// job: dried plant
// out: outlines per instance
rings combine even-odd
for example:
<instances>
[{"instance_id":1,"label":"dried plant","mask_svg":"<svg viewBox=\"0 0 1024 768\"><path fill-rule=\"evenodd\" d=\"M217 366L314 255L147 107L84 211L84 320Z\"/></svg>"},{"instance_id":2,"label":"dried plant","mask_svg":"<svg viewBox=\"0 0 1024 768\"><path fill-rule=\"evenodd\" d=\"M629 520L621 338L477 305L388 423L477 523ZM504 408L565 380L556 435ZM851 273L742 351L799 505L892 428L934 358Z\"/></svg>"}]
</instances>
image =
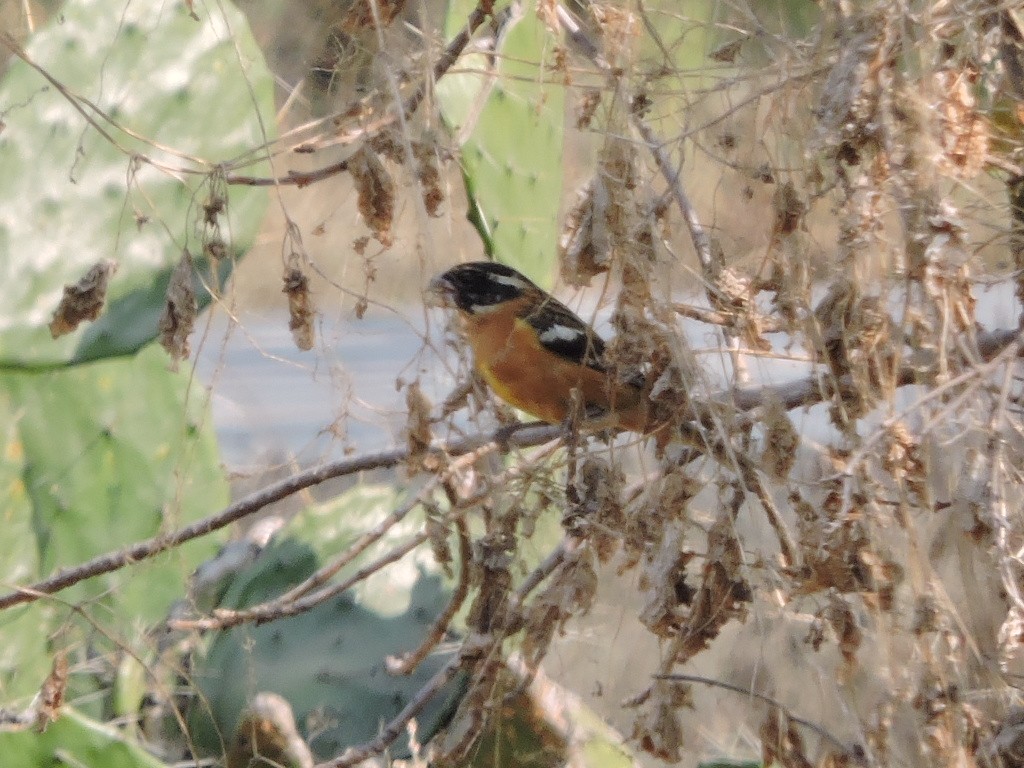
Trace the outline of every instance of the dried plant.
<instances>
[{"instance_id":1,"label":"dried plant","mask_svg":"<svg viewBox=\"0 0 1024 768\"><path fill-rule=\"evenodd\" d=\"M389 662L392 674L407 674L444 641L457 646L449 663L369 742L330 763L341 767L384 752L434 693L461 672L468 682L454 726L433 745L449 760L467 756L501 703L499 673L511 651L519 651L527 679L599 612L605 580L619 584L618 614L651 653L618 648L632 710L606 704L636 747L668 763L715 751L710 734L748 732L765 766L1021 764L1019 678L1024 660L1024 432L1020 326L1024 324L1024 132L1020 11L995 0L899 4L886 0L816 3L813 24L766 19L762 3L718 3L714 20L684 19L675 5L539 3L540 18L565 41L543 76L571 88L577 130L593 133L593 160L564 218L557 263L565 284L592 287L610 311L612 376L640 383L660 428L651 436L580 433L578 424L491 428L507 419L469 373L439 408L407 381L404 447L372 457L351 457L292 476L202 522L0 596L0 609L25 603L220 528L327 477L399 466L422 483L381 522L300 586L254 606L174 618L172 628L209 631L299 614L388 568L411 551L427 553L454 581L452 599L430 625L423 643ZM483 2L427 65L410 57L423 83L404 72L289 147L302 155L353 143L343 159L267 179L224 174L221 183L304 187L349 172L359 215L383 253L396 243L405 182L428 219L443 216L457 154L431 138L431 91L490 23L499 39L510 14ZM186 251L170 282L160 340L175 359L186 358L196 309L192 258ZM315 346L307 261L294 258L284 272L293 332L300 349ZM392 25L403 3L356 2L345 24ZM354 313L366 312L378 272L364 235L353 249L366 281ZM343 571L413 513L423 515L420 529ZM683 66L686 36L701 33L714 52L695 69ZM727 718L705 697L716 686L736 697ZM998 328L994 300L1013 308L1014 327ZM536 533L545 514L559 521L555 542ZM204 217L212 229L223 212L212 197ZM606 646L631 643L606 630ZM99 311L92 296L81 317Z\"/></svg>"}]
</instances>

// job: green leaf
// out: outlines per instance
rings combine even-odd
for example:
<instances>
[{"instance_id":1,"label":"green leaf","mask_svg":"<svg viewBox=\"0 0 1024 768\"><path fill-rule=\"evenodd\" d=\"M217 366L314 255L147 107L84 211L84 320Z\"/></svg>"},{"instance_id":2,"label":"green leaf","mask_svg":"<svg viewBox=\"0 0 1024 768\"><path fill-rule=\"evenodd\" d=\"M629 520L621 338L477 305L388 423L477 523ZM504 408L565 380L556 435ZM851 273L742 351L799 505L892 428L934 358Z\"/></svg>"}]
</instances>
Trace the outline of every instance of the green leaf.
<instances>
[{"instance_id":1,"label":"green leaf","mask_svg":"<svg viewBox=\"0 0 1024 768\"><path fill-rule=\"evenodd\" d=\"M0 732L0 750L5 768L43 768L49 766L101 766L105 768L167 768L167 764L150 755L145 749L118 730L90 719L72 709L64 709L60 717L41 734L32 731Z\"/></svg>"},{"instance_id":2,"label":"green leaf","mask_svg":"<svg viewBox=\"0 0 1024 768\"><path fill-rule=\"evenodd\" d=\"M167 4L158 0L83 0L66 4L56 19L32 36L26 47L27 56L66 88L99 107L116 125L79 103L119 146L104 138L58 89L25 61L14 59L0 86L0 111L5 125L0 133L0 265L5 277L5 300L0 308L0 367L40 367L134 352L157 335L156 322L171 269L186 247L199 257L210 238L220 237L227 245L227 263L245 253L253 241L268 199L265 190L233 187L228 195L211 170L263 144L273 123L272 79L241 13L227 3L205 6L202 21L191 19L184 4ZM121 264L110 285L109 310L94 323L55 341L46 327L66 285L79 280L92 265L107 257ZM217 228L206 223L203 202L227 194L227 211L215 217ZM161 167L137 159L144 154Z\"/></svg>"},{"instance_id":3,"label":"green leaf","mask_svg":"<svg viewBox=\"0 0 1024 768\"><path fill-rule=\"evenodd\" d=\"M449 74L438 83L437 90L442 112L453 133L471 131L461 149L464 177L470 203L468 215L480 233L489 256L519 269L543 286L550 287L553 281L563 175L562 168L564 90L560 76L553 68L556 39L538 20L533 3L526 3L522 14L501 38L498 56L492 60L481 53L465 57L458 69L466 71ZM476 2L469 0L450 2L446 19L446 35L458 33Z\"/></svg>"}]
</instances>

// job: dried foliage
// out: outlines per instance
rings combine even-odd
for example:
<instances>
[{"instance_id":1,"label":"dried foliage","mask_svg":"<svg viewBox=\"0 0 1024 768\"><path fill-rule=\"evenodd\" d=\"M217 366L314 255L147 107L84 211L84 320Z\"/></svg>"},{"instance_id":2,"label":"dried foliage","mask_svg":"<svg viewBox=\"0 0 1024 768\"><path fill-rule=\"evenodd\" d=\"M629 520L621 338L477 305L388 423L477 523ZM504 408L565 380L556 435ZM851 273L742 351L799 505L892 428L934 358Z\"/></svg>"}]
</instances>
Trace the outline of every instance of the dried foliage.
<instances>
[{"instance_id":1,"label":"dried foliage","mask_svg":"<svg viewBox=\"0 0 1024 768\"><path fill-rule=\"evenodd\" d=\"M191 353L189 339L195 323L197 311L197 302L194 281L194 263L191 255L186 248L171 275L166 293L164 310L158 322L159 342L169 354L174 365L179 361L187 359Z\"/></svg>"},{"instance_id":2,"label":"dried foliage","mask_svg":"<svg viewBox=\"0 0 1024 768\"><path fill-rule=\"evenodd\" d=\"M316 313L313 303L308 278L304 272L299 257L293 254L285 271L282 291L287 295L289 314L289 328L297 348L304 350L312 350L315 340L315 329L314 324Z\"/></svg>"},{"instance_id":3,"label":"dried foliage","mask_svg":"<svg viewBox=\"0 0 1024 768\"><path fill-rule=\"evenodd\" d=\"M721 3L713 24L681 16L674 4L545 2L537 10L565 42L543 75L573 90L576 129L593 135L593 159L565 216L557 255L563 284L590 287L610 313L609 376L639 384L659 428L650 436L587 434L555 425L530 438L512 428L443 442L438 437L489 416L486 395L469 375L435 408L416 382L406 385L405 447L371 468L401 466L424 481L416 497L366 537L376 541L414 509L424 509L423 527L395 558L422 546L456 582L453 598L417 649L391 666L400 673L440 643L463 612L458 654L448 674L467 672L468 691L439 750L451 761L470 754L489 718L501 709L497 681L507 653L518 650L530 675L599 612L606 579L621 589L616 614L632 639L611 634L601 650L624 664L632 744L665 762L715 752L709 732L751 735L766 766L1024 764L1018 677L1024 673L1024 390L1017 325L1024 323L1024 41L1017 7L988 0L900 4L884 1L813 3L813 22L766 15L763 3ZM397 100L384 88L331 117L321 136L298 145L304 154L330 144L345 127L352 154L328 167L264 182L304 186L347 170L355 185L358 213L384 251L394 242L404 186L415 187L429 218L443 213L446 185L458 167L412 118L432 107L426 93L403 69ZM186 250L169 286L160 339L175 359L185 358L195 313L192 259ZM179 627L208 630L287 615L307 605L286 596L245 611L183 618ZM485 2L433 62L402 61L426 81L443 78L494 9ZM308 278L297 260L285 273L292 329L300 349L314 345ZM354 3L342 29L393 23L403 3ZM364 236L352 243L366 280L354 312L362 318L377 269ZM701 696L715 683L748 693L723 716ZM696 71L685 68L688 36L701 34L710 55ZM223 212L214 194L203 210L210 244ZM385 751L385 740L363 745L334 766ZM555 542L539 534L545 515L559 522ZM707 680L681 680L688 666L709 670ZM638 635L651 642L648 655L630 648ZM408 720L381 727L384 734L401 732ZM681 281L697 296L678 301ZM8 604L34 599L23 589ZM227 175L222 183L258 183Z\"/></svg>"},{"instance_id":4,"label":"dried foliage","mask_svg":"<svg viewBox=\"0 0 1024 768\"><path fill-rule=\"evenodd\" d=\"M358 209L363 219L377 240L386 247L392 243L391 228L394 217L395 195L395 183L377 154L370 147L364 147L348 160L348 168L356 187L358 195Z\"/></svg>"},{"instance_id":5,"label":"dried foliage","mask_svg":"<svg viewBox=\"0 0 1024 768\"><path fill-rule=\"evenodd\" d=\"M61 300L52 317L49 326L53 339L74 331L83 321L96 319L102 312L110 279L117 270L117 262L111 259L105 259L90 268L86 274L74 284L65 286Z\"/></svg>"}]
</instances>

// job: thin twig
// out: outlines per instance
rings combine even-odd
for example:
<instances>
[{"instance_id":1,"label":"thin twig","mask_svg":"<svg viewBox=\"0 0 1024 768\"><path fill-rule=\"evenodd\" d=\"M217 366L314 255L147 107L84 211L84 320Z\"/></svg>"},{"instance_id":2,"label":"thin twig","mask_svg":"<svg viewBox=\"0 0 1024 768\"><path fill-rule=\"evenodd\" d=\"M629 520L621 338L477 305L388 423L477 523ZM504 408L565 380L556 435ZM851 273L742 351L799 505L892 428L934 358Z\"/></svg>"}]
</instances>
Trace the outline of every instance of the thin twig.
<instances>
[{"instance_id":1,"label":"thin twig","mask_svg":"<svg viewBox=\"0 0 1024 768\"><path fill-rule=\"evenodd\" d=\"M196 619L172 619L166 624L173 630L207 631L221 630L247 623L261 623L299 615L350 589L370 576L404 557L427 540L427 535L424 531L363 567L341 582L309 593L303 598L289 602L273 600L240 610L215 609L213 616Z\"/></svg>"},{"instance_id":2,"label":"thin twig","mask_svg":"<svg viewBox=\"0 0 1024 768\"><path fill-rule=\"evenodd\" d=\"M737 454L736 456L744 486L758 498L769 522L778 539L784 566L788 568L799 568L799 551L795 541L784 520L782 514L771 495L758 469L748 457Z\"/></svg>"},{"instance_id":3,"label":"thin twig","mask_svg":"<svg viewBox=\"0 0 1024 768\"><path fill-rule=\"evenodd\" d=\"M452 619L462 606L469 592L469 572L471 557L469 534L466 522L459 517L454 521L459 547L459 576L456 587L448 604L434 622L432 627L418 648L399 657L388 657L386 664L389 672L396 675L411 675L419 665L444 638L450 627Z\"/></svg>"},{"instance_id":4,"label":"thin twig","mask_svg":"<svg viewBox=\"0 0 1024 768\"><path fill-rule=\"evenodd\" d=\"M474 34L491 13L484 9L485 4L481 3L470 14L463 30L450 41L434 64L431 80L422 84L406 98L398 112L384 116L369 126L361 126L357 134L362 137L379 132L397 122L409 119L419 107L433 85L447 73L462 54ZM226 183L234 185L263 186L293 185L301 188L334 176L347 170L349 161L343 160L312 171L289 171L283 177L265 177L230 175L226 176ZM292 151L310 153L327 146L306 142ZM342 141L335 135L330 144L349 143L357 137L347 135ZM511 6L502 11L496 18L500 20L502 16L511 12Z\"/></svg>"},{"instance_id":5,"label":"thin twig","mask_svg":"<svg viewBox=\"0 0 1024 768\"><path fill-rule=\"evenodd\" d=\"M408 461L409 450L401 448L331 462L296 474L231 504L221 512L173 532L146 540L117 551L104 554L72 568L62 570L34 584L17 587L0 597L0 610L37 600L88 579L152 557L181 544L225 527L299 491L331 479L373 469L391 468ZM710 401L731 401L739 411L750 411L768 402L778 403L785 410L811 406L854 386L849 376L837 383L816 373L807 377L782 384L728 391L711 396ZM561 426L539 425L522 429L509 436L504 428L486 435L470 436L450 443L436 442L429 450L437 455L460 456L479 449L489 443L500 443L499 451L535 446L564 437L565 431ZM1019 330L1000 329L977 334L978 351L982 360L991 361L1020 337ZM926 366L904 366L899 372L897 386L924 383L935 372ZM1024 343L1016 349L1016 356L1024 356Z\"/></svg>"},{"instance_id":6,"label":"thin twig","mask_svg":"<svg viewBox=\"0 0 1024 768\"><path fill-rule=\"evenodd\" d=\"M675 201L683 216L709 290L714 283L718 271L711 239L703 225L681 182L681 175L671 162L662 142L650 128L639 116L633 115L632 123L642 138L648 150L652 155L659 170L666 181Z\"/></svg>"},{"instance_id":7,"label":"thin twig","mask_svg":"<svg viewBox=\"0 0 1024 768\"><path fill-rule=\"evenodd\" d=\"M409 723L445 685L449 683L467 662L461 654L444 665L420 690L395 718L382 728L378 736L372 740L361 745L347 749L341 756L330 761L318 764L313 768L346 768L357 764L373 756L381 754L399 736Z\"/></svg>"},{"instance_id":8,"label":"thin twig","mask_svg":"<svg viewBox=\"0 0 1024 768\"><path fill-rule=\"evenodd\" d=\"M672 303L671 308L677 314L707 324L728 327L735 327L741 318L739 314L726 312L680 303ZM788 331L794 324L783 318L763 316L757 318L757 330L762 333L774 333Z\"/></svg>"},{"instance_id":9,"label":"thin twig","mask_svg":"<svg viewBox=\"0 0 1024 768\"><path fill-rule=\"evenodd\" d=\"M46 595L55 593L82 581L152 557L189 541L225 527L301 490L317 485L330 479L376 469L392 468L407 461L410 453L405 447L334 461L293 475L239 500L218 513L175 531L145 540L116 551L103 554L72 568L62 569L47 578L33 584L14 588L11 592L0 595L0 610L39 599ZM505 437L501 429L492 434L471 436L451 443L437 442L431 448L431 452L439 456L460 456L480 449ZM520 430L500 444L500 451L537 445L559 438L563 431L560 427L543 425Z\"/></svg>"},{"instance_id":10,"label":"thin twig","mask_svg":"<svg viewBox=\"0 0 1024 768\"><path fill-rule=\"evenodd\" d=\"M863 748L858 745L852 747L847 745L824 728L818 724L793 714L789 708L771 697L744 687L704 676L676 673L653 675L657 679L674 682L695 683L727 690L757 699L782 712L789 720L810 730L832 745L844 756L859 765L864 765L868 764Z\"/></svg>"}]
</instances>

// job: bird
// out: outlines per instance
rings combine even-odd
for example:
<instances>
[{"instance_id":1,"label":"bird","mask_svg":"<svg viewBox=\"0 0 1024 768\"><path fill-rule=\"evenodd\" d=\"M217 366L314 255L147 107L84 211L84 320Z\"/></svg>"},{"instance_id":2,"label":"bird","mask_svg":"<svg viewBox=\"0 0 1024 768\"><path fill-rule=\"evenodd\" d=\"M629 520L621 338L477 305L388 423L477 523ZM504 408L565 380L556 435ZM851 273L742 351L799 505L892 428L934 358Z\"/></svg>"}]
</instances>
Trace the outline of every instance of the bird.
<instances>
[{"instance_id":1,"label":"bird","mask_svg":"<svg viewBox=\"0 0 1024 768\"><path fill-rule=\"evenodd\" d=\"M648 403L640 381L620 381L606 358L606 342L569 308L512 267L497 262L481 261L461 264L441 273L430 282L426 295L428 304L456 310L460 328L472 351L475 370L499 398L536 419L551 424L566 424L580 402L587 428L625 430L642 434L651 432Z\"/></svg>"}]
</instances>

